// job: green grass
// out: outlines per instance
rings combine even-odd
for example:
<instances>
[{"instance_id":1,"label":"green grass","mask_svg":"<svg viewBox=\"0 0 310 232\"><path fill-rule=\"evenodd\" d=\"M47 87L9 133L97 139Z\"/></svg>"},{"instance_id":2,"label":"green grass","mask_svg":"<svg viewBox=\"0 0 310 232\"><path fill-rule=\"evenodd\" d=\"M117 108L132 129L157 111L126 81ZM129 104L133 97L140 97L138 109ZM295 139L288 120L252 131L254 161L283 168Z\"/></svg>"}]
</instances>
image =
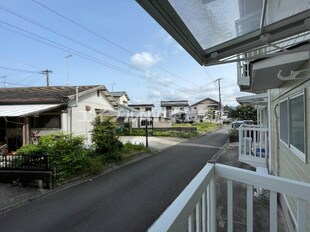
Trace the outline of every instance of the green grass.
<instances>
[{"instance_id":1,"label":"green grass","mask_svg":"<svg viewBox=\"0 0 310 232\"><path fill-rule=\"evenodd\" d=\"M194 123L193 126L197 127L197 130L199 134L203 134L213 130L219 127L218 126L216 123L205 122L201 122L203 123Z\"/></svg>"},{"instance_id":2,"label":"green grass","mask_svg":"<svg viewBox=\"0 0 310 232\"><path fill-rule=\"evenodd\" d=\"M204 122L197 122L192 124L186 123L177 123L173 124L173 127L196 127L197 129L198 134L203 134L213 130L219 127L218 126L216 123Z\"/></svg>"}]
</instances>

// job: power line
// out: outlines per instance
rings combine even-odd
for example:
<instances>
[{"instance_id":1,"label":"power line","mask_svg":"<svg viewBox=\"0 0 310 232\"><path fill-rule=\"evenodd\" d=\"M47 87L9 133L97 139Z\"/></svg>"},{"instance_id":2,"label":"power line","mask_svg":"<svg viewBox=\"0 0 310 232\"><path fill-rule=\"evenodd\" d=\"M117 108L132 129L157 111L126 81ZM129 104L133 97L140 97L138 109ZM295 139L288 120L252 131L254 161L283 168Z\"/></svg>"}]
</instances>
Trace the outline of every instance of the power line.
<instances>
[{"instance_id":1,"label":"power line","mask_svg":"<svg viewBox=\"0 0 310 232\"><path fill-rule=\"evenodd\" d=\"M105 56L124 65L129 66L131 66L129 64L118 59L112 56L97 49L93 48L82 42L76 40L71 37L64 34L58 32L53 29L46 26L34 20L19 13L4 6L0 4L0 9L1 9L22 19L38 26L55 34L62 37L67 39L75 43L91 50L95 52ZM157 78L156 73L155 75L151 73L150 76ZM135 69L141 72L143 71L135 67L132 67Z\"/></svg>"},{"instance_id":2,"label":"power line","mask_svg":"<svg viewBox=\"0 0 310 232\"><path fill-rule=\"evenodd\" d=\"M35 40L38 41L43 42L48 45L61 50L72 53L78 56L88 60L96 63L113 69L124 73L135 77L154 82L153 80L142 75L134 73L125 69L109 63L97 58L84 53L77 50L61 44L57 42L51 40L44 37L28 31L19 27L15 26L11 24L0 20L0 24L1 23L22 32L38 38L42 40ZM43 41L47 41L49 43L47 43ZM32 39L34 38L30 37L28 37ZM34 72L29 72L32 73Z\"/></svg>"},{"instance_id":3,"label":"power line","mask_svg":"<svg viewBox=\"0 0 310 232\"><path fill-rule=\"evenodd\" d=\"M185 79L186 78L180 77L180 76L173 73L168 70L165 69L158 65L151 62L139 55L120 45L107 38L88 28L79 23L60 13L41 3L35 0L31 0L35 3L46 9L51 12L59 16L77 26L98 37L111 44L128 53L132 55L136 55L141 59L146 62L153 65L158 68L170 74L171 75L183 80L184 81L193 85L198 86L198 85Z\"/></svg>"},{"instance_id":4,"label":"power line","mask_svg":"<svg viewBox=\"0 0 310 232\"><path fill-rule=\"evenodd\" d=\"M0 4L0 9L1 9L22 19L38 26L57 35L67 39L79 45L89 49L95 52L105 56L124 65L129 66L131 66L129 64L118 59L114 57L95 48L91 47L84 43L76 40L64 34L58 32L30 18L23 15L4 6ZM132 67L135 69L141 72L143 71L135 67ZM155 74L151 74L151 76L155 77L157 77L153 75Z\"/></svg>"},{"instance_id":5,"label":"power line","mask_svg":"<svg viewBox=\"0 0 310 232\"><path fill-rule=\"evenodd\" d=\"M0 66L0 70L1 69L7 70L20 72L27 73L40 74L40 71L34 71L22 69L13 68L2 66Z\"/></svg>"}]
</instances>

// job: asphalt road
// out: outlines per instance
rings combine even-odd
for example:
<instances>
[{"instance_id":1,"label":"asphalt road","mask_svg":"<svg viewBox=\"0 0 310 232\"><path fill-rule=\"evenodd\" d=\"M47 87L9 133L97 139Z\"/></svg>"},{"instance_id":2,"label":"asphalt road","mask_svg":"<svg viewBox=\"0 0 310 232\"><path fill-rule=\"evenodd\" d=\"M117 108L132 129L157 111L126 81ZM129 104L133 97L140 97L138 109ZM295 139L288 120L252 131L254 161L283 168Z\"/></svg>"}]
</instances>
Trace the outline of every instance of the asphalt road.
<instances>
[{"instance_id":1,"label":"asphalt road","mask_svg":"<svg viewBox=\"0 0 310 232\"><path fill-rule=\"evenodd\" d=\"M145 231L173 201L193 178L226 141L227 135L223 129L169 148L155 155L115 170L94 179L50 195L22 206L5 214L0 216L0 231L7 232L41 232L45 231L58 232L84 231L88 232L97 231L134 232Z\"/></svg>"}]
</instances>

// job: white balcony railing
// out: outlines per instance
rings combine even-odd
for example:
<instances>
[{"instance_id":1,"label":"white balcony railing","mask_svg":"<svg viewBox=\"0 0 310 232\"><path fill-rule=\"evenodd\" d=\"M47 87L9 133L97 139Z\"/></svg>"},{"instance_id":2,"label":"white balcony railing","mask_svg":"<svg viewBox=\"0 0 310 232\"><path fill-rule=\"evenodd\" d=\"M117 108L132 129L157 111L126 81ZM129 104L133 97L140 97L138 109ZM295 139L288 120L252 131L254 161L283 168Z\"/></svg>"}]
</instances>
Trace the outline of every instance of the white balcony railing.
<instances>
[{"instance_id":1,"label":"white balcony railing","mask_svg":"<svg viewBox=\"0 0 310 232\"><path fill-rule=\"evenodd\" d=\"M268 128L263 126L255 125L243 125L238 128L239 132L239 161L247 163L255 167L266 167L269 152L268 139Z\"/></svg>"},{"instance_id":2,"label":"white balcony railing","mask_svg":"<svg viewBox=\"0 0 310 232\"><path fill-rule=\"evenodd\" d=\"M233 231L233 182L239 182L247 185L246 216L247 232L253 231L253 186L260 187L270 191L270 231L274 232L277 231L277 198L279 193L294 197L297 202L297 213L296 232L306 232L306 222L307 218L306 211L306 203L310 201L310 184L274 176L268 175L262 175L255 172L229 166L218 164L208 163L198 174L184 190L148 230L150 232L174 231L175 232L185 231L194 232L192 231L203 232L208 231L215 232L217 227L216 220L216 177L221 177L227 180L227 231Z\"/></svg>"}]
</instances>

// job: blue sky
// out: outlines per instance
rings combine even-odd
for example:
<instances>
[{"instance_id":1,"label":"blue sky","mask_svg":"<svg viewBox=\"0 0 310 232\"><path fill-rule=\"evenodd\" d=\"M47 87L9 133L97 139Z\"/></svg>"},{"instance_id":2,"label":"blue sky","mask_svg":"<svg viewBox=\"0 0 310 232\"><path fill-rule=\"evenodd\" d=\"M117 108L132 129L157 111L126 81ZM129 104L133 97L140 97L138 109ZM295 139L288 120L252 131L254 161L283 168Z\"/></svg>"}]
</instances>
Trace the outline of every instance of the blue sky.
<instances>
[{"instance_id":1,"label":"blue sky","mask_svg":"<svg viewBox=\"0 0 310 232\"><path fill-rule=\"evenodd\" d=\"M237 105L235 98L244 94L240 92L236 84L236 63L209 67L202 67L179 46L138 4L132 0L120 0L116 1L104 0L90 0L84 1L64 0L0 0L0 31L1 35L0 52L0 77L4 76L9 87L38 86L46 85L45 76L25 71L39 71L50 68L53 72L50 76L50 85L66 85L67 79L67 60L68 62L68 73L70 85L80 85L103 84L111 91L126 91L131 99L131 103L153 103L158 106L161 100L188 100L192 103L208 97L218 100L217 78L222 78L222 101L224 105ZM90 31L84 29L43 7L39 3L72 20ZM4 86L4 78L0 78L0 87ZM22 73L13 69L24 70ZM71 58L64 58L70 54ZM8 70L3 67L12 68Z\"/></svg>"}]
</instances>

